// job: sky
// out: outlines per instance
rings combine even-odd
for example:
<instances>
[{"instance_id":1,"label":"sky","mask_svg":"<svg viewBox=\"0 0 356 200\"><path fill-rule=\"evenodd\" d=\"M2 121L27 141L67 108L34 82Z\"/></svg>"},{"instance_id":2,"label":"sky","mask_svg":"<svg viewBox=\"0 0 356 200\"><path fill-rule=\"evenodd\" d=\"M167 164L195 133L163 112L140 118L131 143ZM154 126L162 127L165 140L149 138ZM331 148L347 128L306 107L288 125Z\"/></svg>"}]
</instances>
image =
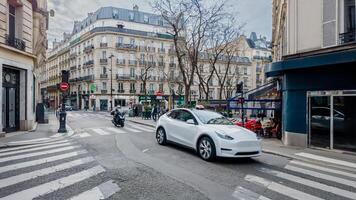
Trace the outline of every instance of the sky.
<instances>
[{"instance_id":1,"label":"sky","mask_svg":"<svg viewBox=\"0 0 356 200\"><path fill-rule=\"evenodd\" d=\"M50 17L49 22L48 38L50 46L54 39L61 40L64 32L71 32L73 28L73 24L75 20L79 21L85 19L85 18L89 12L95 12L99 7L110 6L132 9L133 5L137 4L139 6L139 10L148 12L152 12L149 2L151 0L48 0L48 4L49 10L53 9L55 13L55 17ZM266 36L269 40L271 37L272 11L272 5L271 0L228 0L228 11L236 16L239 24L244 24L243 33L248 36L251 32L255 31L259 37L259 35Z\"/></svg>"}]
</instances>

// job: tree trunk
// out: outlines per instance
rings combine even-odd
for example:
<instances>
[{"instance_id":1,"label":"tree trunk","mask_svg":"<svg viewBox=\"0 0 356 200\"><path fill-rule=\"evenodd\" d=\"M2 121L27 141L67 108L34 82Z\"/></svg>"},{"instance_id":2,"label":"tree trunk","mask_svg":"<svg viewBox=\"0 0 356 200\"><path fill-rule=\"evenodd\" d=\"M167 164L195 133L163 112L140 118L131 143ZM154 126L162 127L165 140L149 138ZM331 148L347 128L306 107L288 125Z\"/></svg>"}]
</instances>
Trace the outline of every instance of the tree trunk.
<instances>
[{"instance_id":1,"label":"tree trunk","mask_svg":"<svg viewBox=\"0 0 356 200\"><path fill-rule=\"evenodd\" d=\"M190 87L186 85L185 86L184 101L185 106L187 107L188 105L190 91Z\"/></svg>"},{"instance_id":2,"label":"tree trunk","mask_svg":"<svg viewBox=\"0 0 356 200\"><path fill-rule=\"evenodd\" d=\"M222 100L223 88L222 84L220 87L219 96L219 100Z\"/></svg>"}]
</instances>

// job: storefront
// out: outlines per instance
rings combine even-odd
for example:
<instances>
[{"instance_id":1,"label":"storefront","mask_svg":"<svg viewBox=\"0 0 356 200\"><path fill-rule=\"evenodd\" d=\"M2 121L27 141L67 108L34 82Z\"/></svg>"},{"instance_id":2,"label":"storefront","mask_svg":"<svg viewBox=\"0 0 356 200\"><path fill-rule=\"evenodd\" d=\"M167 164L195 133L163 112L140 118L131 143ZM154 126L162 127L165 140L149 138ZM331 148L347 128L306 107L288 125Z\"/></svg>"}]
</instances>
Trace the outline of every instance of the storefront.
<instances>
[{"instance_id":1,"label":"storefront","mask_svg":"<svg viewBox=\"0 0 356 200\"><path fill-rule=\"evenodd\" d=\"M298 55L272 64L265 69L267 77L274 77L281 80L282 102L282 116L283 142L288 145L307 147L315 147L331 149L338 149L350 151L356 151L356 80L355 76L356 72L356 49L344 51L337 51L305 56Z\"/></svg>"}]
</instances>

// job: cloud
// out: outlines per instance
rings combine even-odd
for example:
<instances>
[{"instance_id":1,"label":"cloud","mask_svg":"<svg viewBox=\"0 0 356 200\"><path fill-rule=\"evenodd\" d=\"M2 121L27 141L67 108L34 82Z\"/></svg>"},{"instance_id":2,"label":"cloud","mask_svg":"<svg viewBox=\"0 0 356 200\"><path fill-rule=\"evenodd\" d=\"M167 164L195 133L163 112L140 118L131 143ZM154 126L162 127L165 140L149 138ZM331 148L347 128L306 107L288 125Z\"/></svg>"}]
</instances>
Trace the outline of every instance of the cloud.
<instances>
[{"instance_id":1,"label":"cloud","mask_svg":"<svg viewBox=\"0 0 356 200\"><path fill-rule=\"evenodd\" d=\"M150 5L151 0L48 0L48 5L49 9L53 9L55 12L55 16L50 18L49 22L48 39L51 43L54 39L61 40L64 32L72 32L74 21L79 20L83 20L89 12L94 12L101 7L110 6L132 9L133 5L138 5L140 10L148 12L152 12ZM247 34L253 31L271 38L271 15L272 5L271 0L228 0L229 7L229 11L237 16L238 22L240 24L246 23L244 30Z\"/></svg>"}]
</instances>

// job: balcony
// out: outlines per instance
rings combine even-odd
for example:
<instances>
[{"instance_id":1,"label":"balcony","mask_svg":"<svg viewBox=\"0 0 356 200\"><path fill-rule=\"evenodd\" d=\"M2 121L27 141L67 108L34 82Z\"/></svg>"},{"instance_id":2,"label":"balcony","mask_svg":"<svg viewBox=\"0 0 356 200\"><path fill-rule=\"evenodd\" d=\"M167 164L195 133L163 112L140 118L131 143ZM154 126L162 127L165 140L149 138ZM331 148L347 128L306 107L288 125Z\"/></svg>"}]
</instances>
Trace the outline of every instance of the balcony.
<instances>
[{"instance_id":1,"label":"balcony","mask_svg":"<svg viewBox=\"0 0 356 200\"><path fill-rule=\"evenodd\" d=\"M135 81L133 80L138 80L138 76L134 75L126 74L117 74L116 77L116 79L120 81L123 80L130 80Z\"/></svg>"},{"instance_id":2,"label":"balcony","mask_svg":"<svg viewBox=\"0 0 356 200\"><path fill-rule=\"evenodd\" d=\"M130 90L131 95L132 94L135 94L136 92L136 90Z\"/></svg>"},{"instance_id":3,"label":"balcony","mask_svg":"<svg viewBox=\"0 0 356 200\"><path fill-rule=\"evenodd\" d=\"M26 45L26 43L24 41L13 36L7 35L6 33L5 38L6 45L7 45L23 51L25 51Z\"/></svg>"},{"instance_id":4,"label":"balcony","mask_svg":"<svg viewBox=\"0 0 356 200\"><path fill-rule=\"evenodd\" d=\"M126 92L124 91L126 90L120 89L119 88L118 93L122 94Z\"/></svg>"},{"instance_id":5,"label":"balcony","mask_svg":"<svg viewBox=\"0 0 356 200\"><path fill-rule=\"evenodd\" d=\"M107 94L108 92L108 90L101 90L101 94Z\"/></svg>"},{"instance_id":6,"label":"balcony","mask_svg":"<svg viewBox=\"0 0 356 200\"><path fill-rule=\"evenodd\" d=\"M81 69L81 65L78 65L77 69L80 70Z\"/></svg>"},{"instance_id":7,"label":"balcony","mask_svg":"<svg viewBox=\"0 0 356 200\"><path fill-rule=\"evenodd\" d=\"M83 64L83 67L92 67L94 65L94 61L92 60L90 60L86 62Z\"/></svg>"},{"instance_id":8,"label":"balcony","mask_svg":"<svg viewBox=\"0 0 356 200\"><path fill-rule=\"evenodd\" d=\"M108 63L108 59L104 58L105 59L100 59L100 64L105 65L109 64Z\"/></svg>"},{"instance_id":9,"label":"balcony","mask_svg":"<svg viewBox=\"0 0 356 200\"><path fill-rule=\"evenodd\" d=\"M90 45L84 48L84 53L89 53L93 51L94 47L94 45Z\"/></svg>"},{"instance_id":10,"label":"balcony","mask_svg":"<svg viewBox=\"0 0 356 200\"><path fill-rule=\"evenodd\" d=\"M166 51L165 48L158 48L158 53L165 54Z\"/></svg>"},{"instance_id":11,"label":"balcony","mask_svg":"<svg viewBox=\"0 0 356 200\"><path fill-rule=\"evenodd\" d=\"M175 68L176 66L176 64L174 63L169 63L169 65L171 68Z\"/></svg>"},{"instance_id":12,"label":"balcony","mask_svg":"<svg viewBox=\"0 0 356 200\"><path fill-rule=\"evenodd\" d=\"M139 63L140 66L144 66L148 63L145 61L144 61L140 60Z\"/></svg>"},{"instance_id":13,"label":"balcony","mask_svg":"<svg viewBox=\"0 0 356 200\"><path fill-rule=\"evenodd\" d=\"M94 75L87 75L89 76L85 76L81 78L83 82L84 81L93 81L94 79Z\"/></svg>"},{"instance_id":14,"label":"balcony","mask_svg":"<svg viewBox=\"0 0 356 200\"><path fill-rule=\"evenodd\" d=\"M149 61L148 63L147 61L147 65L150 67L156 67L156 62Z\"/></svg>"},{"instance_id":15,"label":"balcony","mask_svg":"<svg viewBox=\"0 0 356 200\"><path fill-rule=\"evenodd\" d=\"M272 57L270 56L253 56L253 59L257 60L261 60L265 61L272 62Z\"/></svg>"},{"instance_id":16,"label":"balcony","mask_svg":"<svg viewBox=\"0 0 356 200\"><path fill-rule=\"evenodd\" d=\"M76 70L77 68L77 66L74 66L70 67L70 70Z\"/></svg>"},{"instance_id":17,"label":"balcony","mask_svg":"<svg viewBox=\"0 0 356 200\"><path fill-rule=\"evenodd\" d=\"M107 79L108 78L108 74L100 74L100 78L103 79Z\"/></svg>"},{"instance_id":18,"label":"balcony","mask_svg":"<svg viewBox=\"0 0 356 200\"><path fill-rule=\"evenodd\" d=\"M345 44L349 43L354 42L356 41L356 30L352 31L344 33L339 34L339 44L342 45L340 44Z\"/></svg>"},{"instance_id":19,"label":"balcony","mask_svg":"<svg viewBox=\"0 0 356 200\"><path fill-rule=\"evenodd\" d=\"M100 43L100 48L107 48L108 47L108 43Z\"/></svg>"},{"instance_id":20,"label":"balcony","mask_svg":"<svg viewBox=\"0 0 356 200\"><path fill-rule=\"evenodd\" d=\"M129 65L132 66L136 66L137 65L137 61L133 60L129 60Z\"/></svg>"},{"instance_id":21,"label":"balcony","mask_svg":"<svg viewBox=\"0 0 356 200\"><path fill-rule=\"evenodd\" d=\"M140 46L138 47L139 51L144 52L148 51L147 50L147 47L145 46Z\"/></svg>"},{"instance_id":22,"label":"balcony","mask_svg":"<svg viewBox=\"0 0 356 200\"><path fill-rule=\"evenodd\" d=\"M153 54L156 50L156 48L154 47L147 47L147 52L153 52Z\"/></svg>"},{"instance_id":23,"label":"balcony","mask_svg":"<svg viewBox=\"0 0 356 200\"><path fill-rule=\"evenodd\" d=\"M117 59L117 63L116 61L117 65L125 65L125 59Z\"/></svg>"},{"instance_id":24,"label":"balcony","mask_svg":"<svg viewBox=\"0 0 356 200\"><path fill-rule=\"evenodd\" d=\"M129 44L117 43L116 42L116 47L117 49L126 50L135 51L139 48L135 45Z\"/></svg>"}]
</instances>

